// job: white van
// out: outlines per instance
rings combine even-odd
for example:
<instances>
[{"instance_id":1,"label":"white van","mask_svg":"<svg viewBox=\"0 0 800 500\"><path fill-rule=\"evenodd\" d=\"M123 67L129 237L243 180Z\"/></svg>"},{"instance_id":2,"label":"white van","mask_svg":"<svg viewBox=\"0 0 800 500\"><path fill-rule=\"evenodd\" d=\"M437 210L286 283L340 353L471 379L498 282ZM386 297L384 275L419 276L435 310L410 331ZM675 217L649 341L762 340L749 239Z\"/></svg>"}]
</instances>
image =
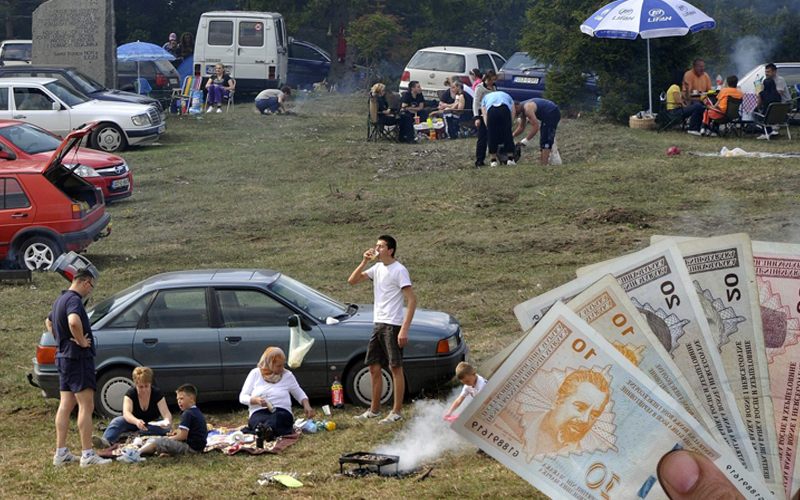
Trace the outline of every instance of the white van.
<instances>
[{"instance_id":1,"label":"white van","mask_svg":"<svg viewBox=\"0 0 800 500\"><path fill-rule=\"evenodd\" d=\"M279 88L285 84L287 78L288 56L288 44L284 21L282 14L263 12L228 11L215 11L202 14L199 23L195 41L194 60L194 74L208 77L213 74L216 63L221 62L226 66L226 70L236 81L236 91L257 92L269 88Z\"/></svg>"}]
</instances>

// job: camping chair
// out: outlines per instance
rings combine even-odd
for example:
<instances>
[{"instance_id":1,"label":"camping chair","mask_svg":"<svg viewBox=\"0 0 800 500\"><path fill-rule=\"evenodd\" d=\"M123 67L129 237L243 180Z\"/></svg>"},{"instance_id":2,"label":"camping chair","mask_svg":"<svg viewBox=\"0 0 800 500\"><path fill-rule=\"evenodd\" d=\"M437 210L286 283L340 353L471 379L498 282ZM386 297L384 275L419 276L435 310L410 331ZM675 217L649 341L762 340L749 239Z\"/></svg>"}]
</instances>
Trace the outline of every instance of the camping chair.
<instances>
[{"instance_id":1,"label":"camping chair","mask_svg":"<svg viewBox=\"0 0 800 500\"><path fill-rule=\"evenodd\" d=\"M741 119L740 110L742 102L742 99L728 97L725 116L717 119L711 119L710 122L718 126L722 125L726 125L724 132L722 128L718 129L721 136L726 137L732 129L737 137L741 137L742 120Z\"/></svg>"},{"instance_id":2,"label":"camping chair","mask_svg":"<svg viewBox=\"0 0 800 500\"><path fill-rule=\"evenodd\" d=\"M201 88L203 77L190 75L185 77L182 86L178 89L173 89L171 97L170 110L177 109L177 114L183 114L187 112L190 107L192 96L191 98L192 91L200 90ZM185 107L181 105L185 103Z\"/></svg>"},{"instance_id":3,"label":"camping chair","mask_svg":"<svg viewBox=\"0 0 800 500\"><path fill-rule=\"evenodd\" d=\"M788 140L791 140L791 137L788 120L788 116L791 105L790 102L781 103L773 102L768 107L765 114L761 114L755 111L754 115L762 118L763 119L755 124L759 127L763 128L768 140L770 136L766 131L766 127L777 127L779 130L781 126L785 126L787 131Z\"/></svg>"},{"instance_id":4,"label":"camping chair","mask_svg":"<svg viewBox=\"0 0 800 500\"><path fill-rule=\"evenodd\" d=\"M149 96L152 88L148 81L144 78L136 78L133 83L136 94L142 95Z\"/></svg>"},{"instance_id":5,"label":"camping chair","mask_svg":"<svg viewBox=\"0 0 800 500\"><path fill-rule=\"evenodd\" d=\"M674 114L668 114L666 98L666 92L661 92L659 99L660 102L659 111L656 118L658 125L657 133L669 131L676 127L679 127L681 131L685 131L687 127L686 122L687 117L680 113Z\"/></svg>"},{"instance_id":6,"label":"camping chair","mask_svg":"<svg viewBox=\"0 0 800 500\"><path fill-rule=\"evenodd\" d=\"M234 96L236 83L235 79L231 78L233 84L234 90L225 91L222 98L226 100L226 114L234 103Z\"/></svg>"},{"instance_id":7,"label":"camping chair","mask_svg":"<svg viewBox=\"0 0 800 500\"><path fill-rule=\"evenodd\" d=\"M370 94L368 105L369 110L367 118L367 127L368 125L367 137L368 141L378 141L382 139L398 142L399 138L400 127L399 123L392 125L383 124L379 122L378 111L379 106L378 97ZM387 101L389 101L389 97L387 94Z\"/></svg>"}]
</instances>

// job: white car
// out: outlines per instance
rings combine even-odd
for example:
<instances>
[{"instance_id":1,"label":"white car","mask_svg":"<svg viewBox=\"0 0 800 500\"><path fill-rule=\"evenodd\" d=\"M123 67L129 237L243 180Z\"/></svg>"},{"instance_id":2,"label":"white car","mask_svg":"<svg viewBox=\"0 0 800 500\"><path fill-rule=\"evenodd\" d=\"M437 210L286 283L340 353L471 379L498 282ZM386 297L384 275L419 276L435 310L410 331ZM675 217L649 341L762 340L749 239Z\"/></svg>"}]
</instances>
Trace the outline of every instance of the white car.
<instances>
[{"instance_id":1,"label":"white car","mask_svg":"<svg viewBox=\"0 0 800 500\"><path fill-rule=\"evenodd\" d=\"M437 46L420 49L411 59L404 70L399 87L401 92L407 90L410 81L419 81L426 100L437 99L440 91L445 89L444 80L449 77L458 76L466 86L472 86L469 74L474 68L478 68L484 73L490 69L497 71L502 67L506 60L499 54L490 50L467 47Z\"/></svg>"},{"instance_id":2,"label":"white car","mask_svg":"<svg viewBox=\"0 0 800 500\"><path fill-rule=\"evenodd\" d=\"M774 63L777 68L777 75L784 78L788 87L793 87L800 82L800 62L785 62L783 63ZM738 88L744 93L755 93L755 80L763 79L765 74L765 64L762 64L752 69L743 77L739 79Z\"/></svg>"},{"instance_id":3,"label":"white car","mask_svg":"<svg viewBox=\"0 0 800 500\"><path fill-rule=\"evenodd\" d=\"M98 123L90 138L90 144L92 148L114 153L124 150L128 145L141 145L156 141L166 130L166 126L157 107L143 104L103 101L91 99L53 78L2 78L0 82L0 119L10 119L28 122L50 131L62 137L66 137L70 131L86 123L93 122Z\"/></svg>"},{"instance_id":4,"label":"white car","mask_svg":"<svg viewBox=\"0 0 800 500\"><path fill-rule=\"evenodd\" d=\"M32 56L32 40L5 40L0 43L0 63L4 66L15 66L30 65Z\"/></svg>"}]
</instances>

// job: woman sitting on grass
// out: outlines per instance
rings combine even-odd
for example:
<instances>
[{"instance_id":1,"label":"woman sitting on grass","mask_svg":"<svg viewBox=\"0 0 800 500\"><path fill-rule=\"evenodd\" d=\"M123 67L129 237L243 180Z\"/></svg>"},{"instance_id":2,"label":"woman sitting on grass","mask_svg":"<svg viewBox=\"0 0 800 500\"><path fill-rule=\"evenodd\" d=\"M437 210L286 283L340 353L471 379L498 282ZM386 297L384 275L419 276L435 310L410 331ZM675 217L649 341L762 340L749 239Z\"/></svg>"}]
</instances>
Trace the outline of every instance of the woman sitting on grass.
<instances>
[{"instance_id":1,"label":"woman sitting on grass","mask_svg":"<svg viewBox=\"0 0 800 500\"><path fill-rule=\"evenodd\" d=\"M262 355L257 367L250 372L244 383L239 398L241 403L248 406L250 415L248 425L251 430L255 432L258 424L262 424L267 430L267 435L271 434L270 427L275 436L290 435L293 431L294 418L291 412L291 395L304 407L305 416L310 419L314 417L314 412L309 403L307 395L300 387L294 375L289 371L285 369L286 357L283 351L276 347L268 347Z\"/></svg>"},{"instance_id":2,"label":"woman sitting on grass","mask_svg":"<svg viewBox=\"0 0 800 500\"><path fill-rule=\"evenodd\" d=\"M103 449L112 446L122 433L139 431L141 435L148 435L165 436L171 427L171 415L164 397L158 388L152 386L154 375L152 369L148 367L138 367L133 370L133 379L135 386L130 388L126 393L123 399L123 415L113 419L102 436L92 436L92 443L94 447Z\"/></svg>"}]
</instances>

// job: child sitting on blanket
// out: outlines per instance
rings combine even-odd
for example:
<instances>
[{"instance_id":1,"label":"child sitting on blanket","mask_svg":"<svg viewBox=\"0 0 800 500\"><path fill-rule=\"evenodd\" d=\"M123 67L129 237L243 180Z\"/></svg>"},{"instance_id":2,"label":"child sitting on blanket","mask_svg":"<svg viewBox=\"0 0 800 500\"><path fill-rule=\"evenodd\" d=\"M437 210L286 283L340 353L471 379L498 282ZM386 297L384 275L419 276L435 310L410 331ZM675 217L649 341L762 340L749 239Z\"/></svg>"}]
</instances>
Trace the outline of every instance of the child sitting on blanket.
<instances>
[{"instance_id":1,"label":"child sitting on blanket","mask_svg":"<svg viewBox=\"0 0 800 500\"><path fill-rule=\"evenodd\" d=\"M206 446L207 434L207 428L206 421L203 415L195 405L198 390L192 384L184 384L176 390L178 405L183 412L177 432L165 437L159 437L143 446L138 452L121 457L127 462L134 463L142 460L141 455L151 455L155 453L174 455L202 452Z\"/></svg>"},{"instance_id":2,"label":"child sitting on blanket","mask_svg":"<svg viewBox=\"0 0 800 500\"><path fill-rule=\"evenodd\" d=\"M464 385L460 395L454 402L448 412L445 414L444 419L452 422L456 419L453 413L463 402L467 396L475 397L480 390L485 386L486 382L484 378L477 374L473 366L467 362L460 362L456 368L456 376Z\"/></svg>"}]
</instances>

